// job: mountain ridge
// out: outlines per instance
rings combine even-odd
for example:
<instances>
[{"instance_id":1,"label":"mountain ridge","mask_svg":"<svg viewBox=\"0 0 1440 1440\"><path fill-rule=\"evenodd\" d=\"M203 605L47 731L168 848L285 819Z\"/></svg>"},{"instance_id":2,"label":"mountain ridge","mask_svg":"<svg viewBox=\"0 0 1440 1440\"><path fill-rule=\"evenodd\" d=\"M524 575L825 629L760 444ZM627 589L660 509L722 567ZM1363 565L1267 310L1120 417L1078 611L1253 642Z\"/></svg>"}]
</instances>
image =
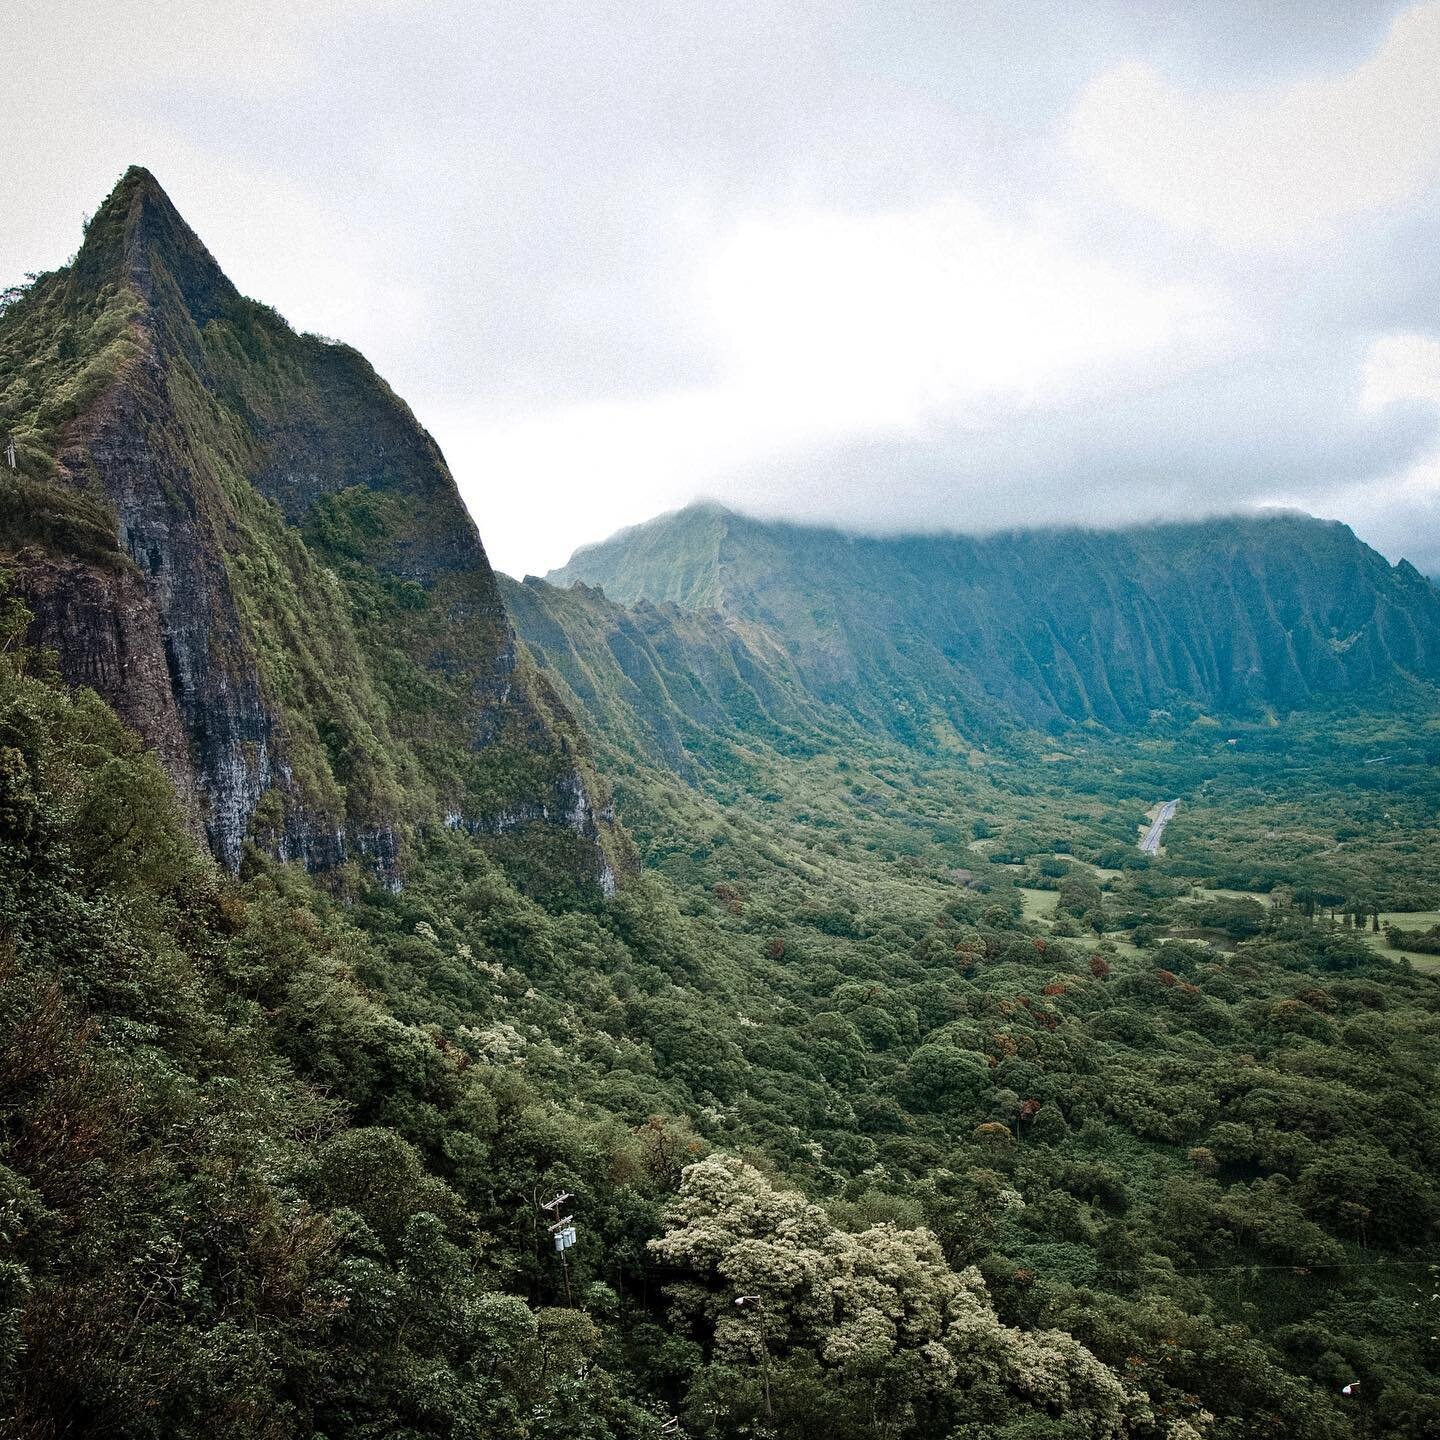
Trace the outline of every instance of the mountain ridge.
<instances>
[{"instance_id":1,"label":"mountain ridge","mask_svg":"<svg viewBox=\"0 0 1440 1440\"><path fill-rule=\"evenodd\" d=\"M914 739L936 722L979 734L1015 724L1033 728L1093 723L1122 728L1143 724L1156 709L1246 714L1303 707L1328 694L1440 680L1440 595L1411 565L1391 565L1341 524L1288 514L1150 525L1109 531L1057 529L1009 531L983 537L952 534L870 538L823 527L757 520L708 504L670 514L581 550L546 580L561 587L582 579L621 603L668 601L768 626L792 639L797 663L814 694Z\"/></svg>"}]
</instances>

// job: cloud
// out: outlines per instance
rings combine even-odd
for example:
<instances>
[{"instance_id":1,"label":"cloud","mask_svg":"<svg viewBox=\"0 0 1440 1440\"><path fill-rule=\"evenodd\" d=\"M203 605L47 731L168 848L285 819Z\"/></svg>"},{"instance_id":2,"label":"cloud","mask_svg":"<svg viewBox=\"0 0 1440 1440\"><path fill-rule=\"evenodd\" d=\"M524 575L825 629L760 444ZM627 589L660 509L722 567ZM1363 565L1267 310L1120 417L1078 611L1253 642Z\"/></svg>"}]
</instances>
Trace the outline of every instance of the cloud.
<instances>
[{"instance_id":1,"label":"cloud","mask_svg":"<svg viewBox=\"0 0 1440 1440\"><path fill-rule=\"evenodd\" d=\"M1280 247L1350 216L1392 208L1427 190L1440 175L1440 3L1425 3L1401 13L1374 54L1347 74L1313 76L1241 91L1188 88L1167 78L1150 64L1130 61L1106 70L1085 87L1069 124L1072 148L1124 201L1184 231L1202 232L1225 247Z\"/></svg>"},{"instance_id":2,"label":"cloud","mask_svg":"<svg viewBox=\"0 0 1440 1440\"><path fill-rule=\"evenodd\" d=\"M1365 358L1359 400L1360 409L1373 412L1397 403L1419 401L1440 407L1440 341L1428 334L1399 333L1379 337L1372 344Z\"/></svg>"},{"instance_id":3,"label":"cloud","mask_svg":"<svg viewBox=\"0 0 1440 1440\"><path fill-rule=\"evenodd\" d=\"M14 0L0 7L7 89L8 204L0 234L0 283L57 263L77 244L80 220L131 161L149 165L239 285L299 325L356 343L438 437L497 562L514 571L547 568L577 544L703 494L744 507L880 529L1127 518L1249 506L1277 495L1354 507L1370 536L1404 549L1420 533L1409 508L1437 430L1423 340L1440 332L1440 218L1435 209L1435 5L1404 9L1393 0L1221 0L1195 5L974 4L736 0L724 6L595 5L586 1L246 0L221 12L206 0Z\"/></svg>"},{"instance_id":4,"label":"cloud","mask_svg":"<svg viewBox=\"0 0 1440 1440\"><path fill-rule=\"evenodd\" d=\"M696 269L690 323L715 355L709 383L628 400L580 403L538 412L431 415L480 520L507 531L504 496L474 477L501 474L519 497L564 477L570 486L583 477L584 496L545 516L552 564L617 520L617 505L628 523L766 464L773 475L803 467L804 452L892 435L933 440L942 432L988 428L1021 411L1104 401L1118 393L1151 384L1157 363L1174 373L1211 359L1237 337L1223 297L1184 285L1160 284L1079 253L1041 227L1003 224L962 198L952 197L914 210L860 214L804 209L748 219L720 237ZM495 556L503 568L512 558L501 540Z\"/></svg>"},{"instance_id":5,"label":"cloud","mask_svg":"<svg viewBox=\"0 0 1440 1440\"><path fill-rule=\"evenodd\" d=\"M1425 572L1440 576L1440 339L1427 334L1397 333L1379 336L1370 345L1361 368L1358 390L1358 409L1363 413L1379 417L1405 411L1428 423L1428 441L1396 467L1337 484L1320 483L1298 497L1280 496L1280 504L1299 498L1304 507L1348 521L1389 554L1403 554Z\"/></svg>"},{"instance_id":6,"label":"cloud","mask_svg":"<svg viewBox=\"0 0 1440 1440\"><path fill-rule=\"evenodd\" d=\"M981 431L940 431L853 444L806 456L785 467L757 465L732 492L748 507L775 514L789 509L818 520L828 515L858 529L896 531L933 528L984 529L1038 523L1119 524L1141 519L1214 514L1278 502L1314 509L1337 481L1401 473L1433 444L1436 430L1434 408L1402 404L1365 416L1356 404L1364 356L1344 351L1305 366L1287 349L1263 347L1178 378L1158 374L1152 386L1115 392L1107 401L1021 411Z\"/></svg>"},{"instance_id":7,"label":"cloud","mask_svg":"<svg viewBox=\"0 0 1440 1440\"><path fill-rule=\"evenodd\" d=\"M1159 284L1073 250L1038 226L1001 223L961 196L915 209L862 215L804 211L748 220L721 241L704 272L710 326L736 385L748 392L755 407L778 409L828 435L851 428L916 425L931 416L963 417L985 405L1037 404L1078 387L1099 394L1138 358L1152 364L1157 353L1210 344L1224 303L1192 286Z\"/></svg>"}]
</instances>

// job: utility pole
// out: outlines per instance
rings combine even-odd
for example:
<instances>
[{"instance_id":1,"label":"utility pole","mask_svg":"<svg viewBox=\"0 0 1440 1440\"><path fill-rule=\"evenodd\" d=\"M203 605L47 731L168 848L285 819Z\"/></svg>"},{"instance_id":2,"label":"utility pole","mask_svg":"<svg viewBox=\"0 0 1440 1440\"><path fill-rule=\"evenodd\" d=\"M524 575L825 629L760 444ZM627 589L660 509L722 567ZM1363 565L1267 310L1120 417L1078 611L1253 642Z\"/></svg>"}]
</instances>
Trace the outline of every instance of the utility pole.
<instances>
[{"instance_id":1,"label":"utility pole","mask_svg":"<svg viewBox=\"0 0 1440 1440\"><path fill-rule=\"evenodd\" d=\"M550 1201L542 1203L538 1207L541 1211L558 1217L547 1227L553 1241L555 1251L560 1255L567 1306L572 1306L572 1296L566 1251L576 1243L577 1235L573 1215L559 1216L559 1211L565 1202L574 1198L571 1193L562 1191Z\"/></svg>"},{"instance_id":2,"label":"utility pole","mask_svg":"<svg viewBox=\"0 0 1440 1440\"><path fill-rule=\"evenodd\" d=\"M762 1363L762 1378L765 1413L767 1424L773 1423L773 1413L771 1401L769 1356L768 1344L764 1329L764 1308L762 1299L757 1295L746 1295L735 1298L735 1306L744 1308L747 1304L756 1310L758 1322L757 1332L760 1343Z\"/></svg>"}]
</instances>

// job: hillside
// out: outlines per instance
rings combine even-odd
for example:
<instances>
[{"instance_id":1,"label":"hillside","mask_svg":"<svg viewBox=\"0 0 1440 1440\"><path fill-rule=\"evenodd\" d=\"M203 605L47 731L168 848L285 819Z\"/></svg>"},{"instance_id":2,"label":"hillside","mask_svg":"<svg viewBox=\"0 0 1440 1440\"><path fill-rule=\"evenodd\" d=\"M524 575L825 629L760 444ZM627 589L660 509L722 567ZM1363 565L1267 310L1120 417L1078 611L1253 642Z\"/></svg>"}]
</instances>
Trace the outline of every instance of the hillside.
<instances>
[{"instance_id":1,"label":"hillside","mask_svg":"<svg viewBox=\"0 0 1440 1440\"><path fill-rule=\"evenodd\" d=\"M1068 814L1096 803L1029 770L1007 792L850 748L721 771L729 795L718 802L643 767L620 781L622 809L641 818L647 872L596 910L546 910L521 896L466 837L446 830L425 839L400 894L362 885L337 900L296 868L256 859L242 883L219 873L186 837L158 766L92 693L67 691L15 639L26 617L0 605L0 1188L8 1249L0 1281L0 1410L21 1440L99 1434L171 1439L392 1435L661 1440L667 1414L695 1436L873 1440L878 1405L893 1436L1069 1434L1089 1440L1255 1440L1272 1433L1337 1440L1363 1434L1335 1387L1360 1374L1383 1433L1423 1440L1436 1396L1426 1357L1433 1317L1411 1306L1438 1218L1433 1080L1440 993L1327 920L1278 905L1195 908L1183 871L1145 865L1096 888L1089 863L1051 858ZM569 1192L581 1239L560 1272L536 1202ZM1036 851L1023 872L966 844L984 816ZM1139 950L1141 922L1195 936L1194 921L1236 927ZM1054 920L1035 921L1019 882L1056 884ZM735 1327L735 1295L763 1296L763 1329Z\"/></svg>"},{"instance_id":2,"label":"hillside","mask_svg":"<svg viewBox=\"0 0 1440 1440\"><path fill-rule=\"evenodd\" d=\"M1409 565L1390 565L1343 526L1295 516L1231 519L1113 531L1024 531L990 536L859 537L819 528L762 522L709 506L694 506L581 550L548 580L560 586L583 580L623 603L645 600L705 608L782 636L810 693L905 738L928 743L950 726L972 736L1016 724L1057 730L1092 721L1114 728L1141 725L1158 709L1246 716L1288 711L1341 695L1370 694L1440 679L1440 594Z\"/></svg>"},{"instance_id":3,"label":"hillside","mask_svg":"<svg viewBox=\"0 0 1440 1440\"><path fill-rule=\"evenodd\" d=\"M54 646L67 679L94 686L155 748L217 857L234 870L247 843L322 870L353 860L393 880L416 828L444 823L497 837L538 864L608 882L617 848L584 757L584 743L543 683L520 662L485 552L436 445L363 358L345 346L295 334L273 311L241 297L147 171L132 169L96 214L71 265L41 277L0 315L0 430L13 434L21 464L0 492L0 546L35 617L31 641Z\"/></svg>"},{"instance_id":4,"label":"hillside","mask_svg":"<svg viewBox=\"0 0 1440 1440\"><path fill-rule=\"evenodd\" d=\"M0 318L0 421L15 434L21 470L0 472L0 1434L7 1440L1232 1440L1433 1440L1440 1404L1436 1248L1440 1230L1440 990L1429 972L1440 900L1440 702L1397 666L1366 687L1357 658L1429 644L1425 602L1344 530L1301 522L1265 534L1197 527L1174 599L1202 617L1251 600L1205 654L1287 627L1298 673L1323 617L1350 624L1360 609L1302 572L1328 567L1369 595L1370 630L1325 649L1354 674L1286 715L1244 692L1222 722L1185 697L1139 732L1047 714L1054 736L1022 723L1051 682L998 620L972 673L957 616L926 619L941 591L979 617L1001 589L991 542L858 542L698 510L654 524L615 572L668 589L656 600L495 576L435 446L362 359L239 297L147 173L132 170L92 222L77 260L8 298ZM1053 639L1169 625L1113 572L1117 553L1161 592L1136 535L1008 537L1009 554L1112 587L1125 604L1062 617L1060 578L1047 581ZM1159 854L1135 843L1158 797L1180 797ZM934 561L969 547L991 556L971 587Z\"/></svg>"},{"instance_id":5,"label":"hillside","mask_svg":"<svg viewBox=\"0 0 1440 1440\"><path fill-rule=\"evenodd\" d=\"M669 602L622 605L583 583L563 590L530 576L522 585L503 576L499 580L508 615L531 651L568 691L613 750L639 756L692 778L697 754L710 750L724 734L747 735L786 751L841 737L853 744L860 732L843 715L818 713L781 636L765 627L727 619L713 610L691 610Z\"/></svg>"}]
</instances>

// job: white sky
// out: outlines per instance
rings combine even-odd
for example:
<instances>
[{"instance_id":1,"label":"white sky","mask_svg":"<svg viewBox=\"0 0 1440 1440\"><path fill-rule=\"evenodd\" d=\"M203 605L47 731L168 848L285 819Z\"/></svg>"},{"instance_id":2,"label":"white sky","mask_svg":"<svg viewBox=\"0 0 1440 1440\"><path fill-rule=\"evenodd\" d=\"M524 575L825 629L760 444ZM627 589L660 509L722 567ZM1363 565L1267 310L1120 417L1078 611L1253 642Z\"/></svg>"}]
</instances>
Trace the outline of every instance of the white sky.
<instances>
[{"instance_id":1,"label":"white sky","mask_svg":"<svg viewBox=\"0 0 1440 1440\"><path fill-rule=\"evenodd\" d=\"M306 328L359 345L441 441L497 566L517 574L561 564L575 546L702 495L757 511L887 530L1066 521L1102 523L1289 503L1347 520L1384 551L1440 572L1440 4L1218 0L1210 5L996 0L733 0L726 5L575 0L186 3L180 0L9 0L0 11L6 186L0 282L58 263L76 247L80 221L130 162L149 166L240 287Z\"/></svg>"}]
</instances>

